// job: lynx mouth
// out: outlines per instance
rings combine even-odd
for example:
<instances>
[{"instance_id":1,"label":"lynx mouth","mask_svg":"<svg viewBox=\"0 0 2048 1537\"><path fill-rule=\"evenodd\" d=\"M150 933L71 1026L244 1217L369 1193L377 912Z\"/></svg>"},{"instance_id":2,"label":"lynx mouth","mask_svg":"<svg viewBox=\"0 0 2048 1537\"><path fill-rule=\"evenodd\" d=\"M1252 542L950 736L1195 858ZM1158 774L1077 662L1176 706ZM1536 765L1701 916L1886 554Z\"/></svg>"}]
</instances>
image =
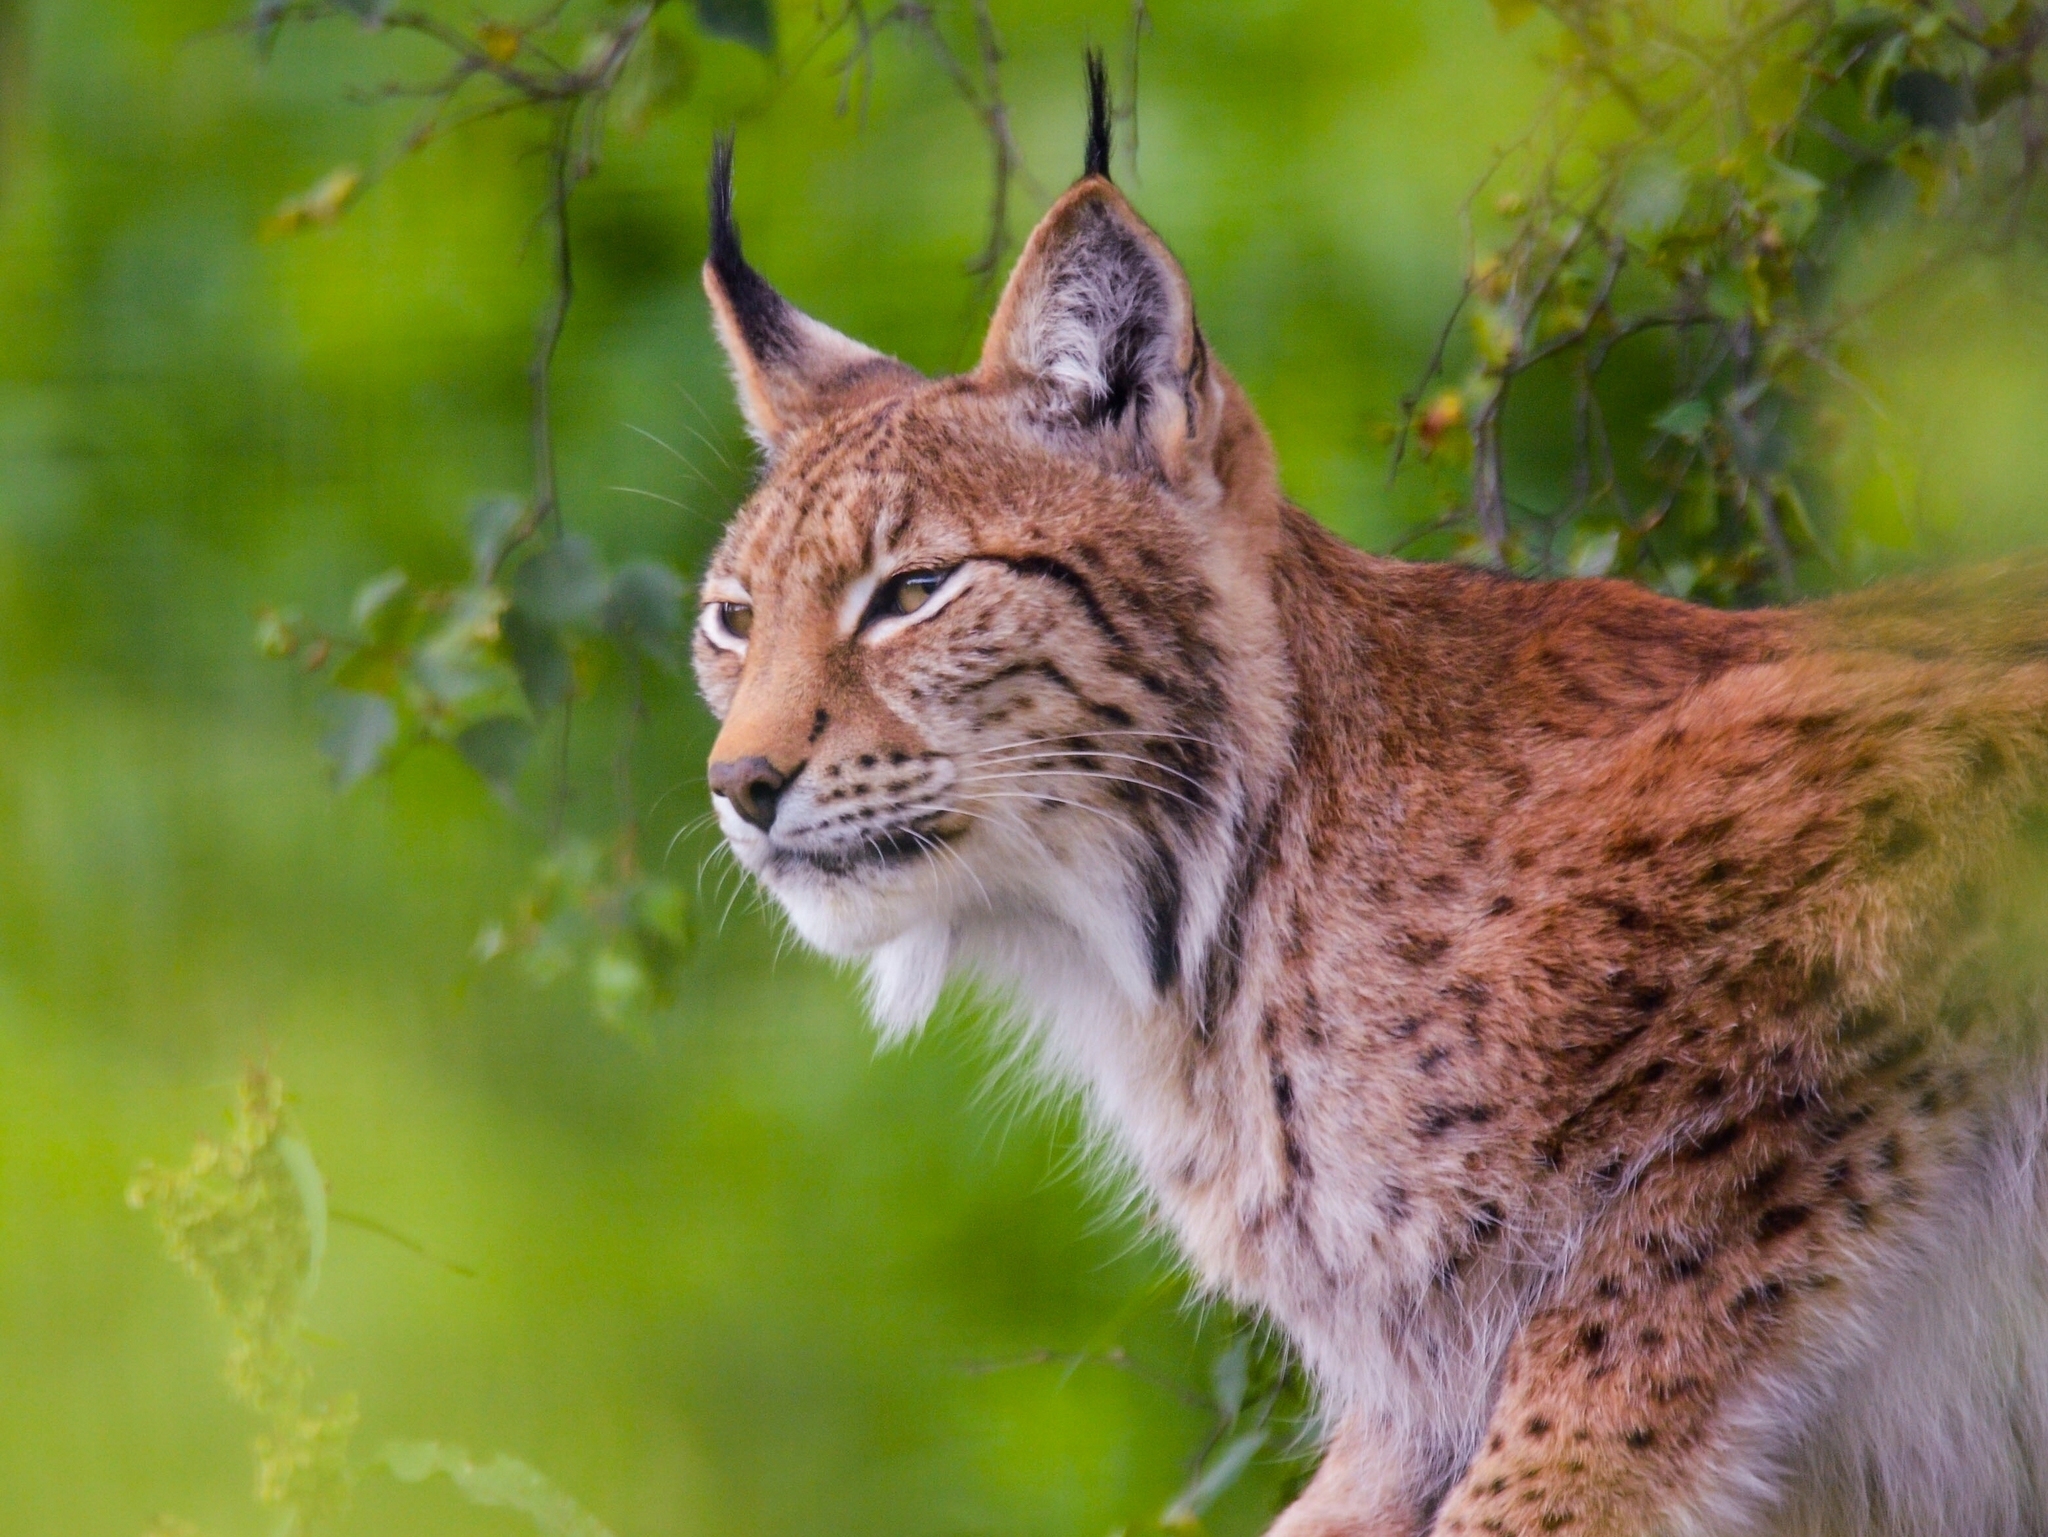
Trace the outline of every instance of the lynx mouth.
<instances>
[{"instance_id":1,"label":"lynx mouth","mask_svg":"<svg viewBox=\"0 0 2048 1537\"><path fill-rule=\"evenodd\" d=\"M840 877L877 869L898 868L933 857L959 837L964 828L947 825L953 820L948 813L932 813L886 831L863 835L858 842L820 849L776 848L771 855L771 865L779 874L798 871Z\"/></svg>"}]
</instances>

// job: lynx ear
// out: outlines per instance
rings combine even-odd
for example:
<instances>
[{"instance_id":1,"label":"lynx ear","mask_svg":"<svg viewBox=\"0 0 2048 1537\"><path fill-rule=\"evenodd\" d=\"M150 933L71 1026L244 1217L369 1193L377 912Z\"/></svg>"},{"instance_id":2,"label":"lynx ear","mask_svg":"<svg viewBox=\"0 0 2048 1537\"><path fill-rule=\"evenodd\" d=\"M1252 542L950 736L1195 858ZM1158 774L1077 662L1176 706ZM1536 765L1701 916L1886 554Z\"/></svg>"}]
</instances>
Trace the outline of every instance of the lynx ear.
<instances>
[{"instance_id":1,"label":"lynx ear","mask_svg":"<svg viewBox=\"0 0 2048 1537\"><path fill-rule=\"evenodd\" d=\"M1052 208L1029 237L991 322L978 373L988 384L1021 390L1033 417L1053 431L1126 460L1134 457L1177 481L1211 447L1224 400L1197 323L1189 285L1176 259L1109 180L1109 111L1100 57L1089 55L1091 110L1084 175Z\"/></svg>"},{"instance_id":2,"label":"lynx ear","mask_svg":"<svg viewBox=\"0 0 2048 1537\"><path fill-rule=\"evenodd\" d=\"M771 457L793 432L871 389L884 389L918 377L913 369L858 343L797 310L746 262L732 214L732 138L728 133L715 142L709 181L710 228L709 251L702 275L717 332L732 367L742 411L751 434Z\"/></svg>"}]
</instances>

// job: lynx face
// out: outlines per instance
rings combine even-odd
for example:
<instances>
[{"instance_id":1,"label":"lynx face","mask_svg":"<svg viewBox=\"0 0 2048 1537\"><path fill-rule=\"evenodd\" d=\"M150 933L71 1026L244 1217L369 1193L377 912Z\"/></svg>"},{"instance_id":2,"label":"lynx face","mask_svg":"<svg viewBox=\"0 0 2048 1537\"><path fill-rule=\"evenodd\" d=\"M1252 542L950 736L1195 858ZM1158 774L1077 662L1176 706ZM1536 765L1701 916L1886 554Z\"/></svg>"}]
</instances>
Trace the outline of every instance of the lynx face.
<instances>
[{"instance_id":1,"label":"lynx face","mask_svg":"<svg viewBox=\"0 0 2048 1537\"><path fill-rule=\"evenodd\" d=\"M1249 530L1218 526L1220 435L1227 390L1200 342L1179 270L1104 178L1085 178L1034 236L996 316L981 367L956 379L929 381L795 312L743 263L731 225L723 160L713 200L722 217L705 280L768 471L715 554L703 586L694 651L701 690L724 724L709 769L715 809L733 852L782 904L804 940L837 957L874 956L876 1015L899 1029L923 1018L963 944L1045 919L1082 938L1116 990L1135 1001L1173 986L1215 894L1202 851L1235 806L1235 751L1225 738L1229 661L1261 617L1234 603Z\"/></svg>"}]
</instances>

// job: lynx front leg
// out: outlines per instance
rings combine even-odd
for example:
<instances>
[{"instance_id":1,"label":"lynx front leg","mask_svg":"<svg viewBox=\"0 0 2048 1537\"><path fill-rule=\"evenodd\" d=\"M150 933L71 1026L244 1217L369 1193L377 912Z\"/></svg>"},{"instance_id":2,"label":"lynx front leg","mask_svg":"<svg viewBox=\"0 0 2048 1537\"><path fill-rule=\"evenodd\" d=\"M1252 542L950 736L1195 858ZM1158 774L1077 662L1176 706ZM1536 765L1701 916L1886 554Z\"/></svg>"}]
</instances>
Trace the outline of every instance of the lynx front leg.
<instances>
[{"instance_id":1,"label":"lynx front leg","mask_svg":"<svg viewBox=\"0 0 2048 1537\"><path fill-rule=\"evenodd\" d=\"M1799 1392L1772 1392L1810 1378L1820 1358L1814 1348L1852 1304L1860 1267L1850 1263L1849 1228L1872 1220L1869 1210L1841 1196L1856 1180L1847 1161L1815 1174L1783 1147L1744 1148L1721 1170L1667 1166L1611 1211L1548 1306L1530 1318L1509 1351L1485 1440L1436 1516L1437 1537L1639 1537L1676 1530L1739 1531L1774 1499L1774 1457L1796 1439Z\"/></svg>"},{"instance_id":2,"label":"lynx front leg","mask_svg":"<svg viewBox=\"0 0 2048 1537\"><path fill-rule=\"evenodd\" d=\"M1424 1489L1425 1476L1402 1436L1388 1426L1352 1416L1340 1424L1312 1481L1269 1530L1266 1537L1418 1537L1427 1527L1427 1505L1434 1491Z\"/></svg>"}]
</instances>

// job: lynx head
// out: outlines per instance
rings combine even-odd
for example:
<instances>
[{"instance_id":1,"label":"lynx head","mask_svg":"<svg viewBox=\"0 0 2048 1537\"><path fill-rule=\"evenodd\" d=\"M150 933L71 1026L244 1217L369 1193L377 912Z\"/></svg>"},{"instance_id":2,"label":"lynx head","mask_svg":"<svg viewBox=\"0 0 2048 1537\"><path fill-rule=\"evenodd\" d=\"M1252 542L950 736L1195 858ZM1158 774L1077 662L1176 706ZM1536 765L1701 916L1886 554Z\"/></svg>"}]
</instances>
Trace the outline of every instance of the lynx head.
<instances>
[{"instance_id":1,"label":"lynx head","mask_svg":"<svg viewBox=\"0 0 2048 1537\"><path fill-rule=\"evenodd\" d=\"M956 961L1012 982L1029 967L1141 1005L1185 983L1220 902L1227 843L1244 812L1246 765L1273 704L1274 618L1262 569L1279 515L1269 447L1247 403L1205 346L1182 269L1108 178L1108 111L1095 60L1087 170L1032 233L996 309L978 366L960 376L932 380L797 311L745 262L731 215L731 141L718 145L711 176L712 239L703 279L765 472L708 564L694 649L700 689L722 723L708 770L715 809L733 852L783 906L802 938L830 955L869 958L873 1009L885 1029L908 1030L925 1018Z\"/></svg>"}]
</instances>

